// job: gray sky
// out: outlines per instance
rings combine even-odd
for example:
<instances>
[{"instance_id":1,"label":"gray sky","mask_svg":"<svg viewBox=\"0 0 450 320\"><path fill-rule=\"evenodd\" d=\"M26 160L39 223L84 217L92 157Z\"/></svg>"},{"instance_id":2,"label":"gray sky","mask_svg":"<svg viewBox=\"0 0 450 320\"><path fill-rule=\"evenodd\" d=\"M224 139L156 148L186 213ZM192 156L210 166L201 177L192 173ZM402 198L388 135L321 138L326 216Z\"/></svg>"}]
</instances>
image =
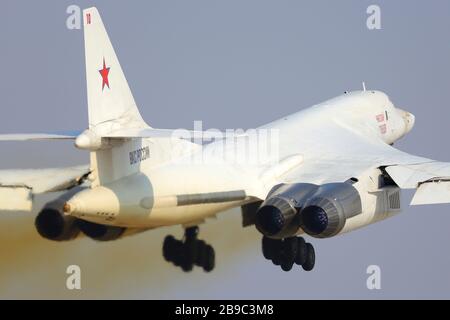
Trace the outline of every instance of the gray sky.
<instances>
[{"instance_id":1,"label":"gray sky","mask_svg":"<svg viewBox=\"0 0 450 320\"><path fill-rule=\"evenodd\" d=\"M450 41L446 38L450 27L450 1L308 1L266 0L112 1L4 1L0 13L0 38L2 45L0 64L0 133L84 129L87 124L87 111L82 31L69 31L65 25L67 5L78 4L83 8L95 4L99 9L143 116L152 126L164 128L193 127L193 120L202 120L207 128L248 128L255 127L350 90L360 89L363 79L368 88L386 91L396 105L417 115L415 129L396 146L404 151L450 162L449 135ZM0 298L22 297L115 298L355 298L450 298L450 253L446 251L450 238L450 205L406 207L402 215L347 235L327 240L310 240L316 247L317 267L311 274L296 270L287 274L264 259L260 251L260 235L253 229L241 229L238 212L226 212L218 220L202 227L202 236L216 247L218 267L214 273L207 275L198 270L188 275L163 262L160 249L164 236L170 232L181 237L181 228L164 229L109 244L97 244L87 239L63 244L53 244L38 238L33 226L34 214L1 214L0 219ZM68 143L2 143L0 168L62 166L87 162L87 154L76 150ZM65 267L73 263L81 265L83 272L83 291L74 293L65 290ZM366 290L366 267L372 264L380 265L382 272L382 291ZM382 30L371 31L366 28L366 8L374 2L381 6ZM410 200L411 193L404 193L404 205Z\"/></svg>"}]
</instances>

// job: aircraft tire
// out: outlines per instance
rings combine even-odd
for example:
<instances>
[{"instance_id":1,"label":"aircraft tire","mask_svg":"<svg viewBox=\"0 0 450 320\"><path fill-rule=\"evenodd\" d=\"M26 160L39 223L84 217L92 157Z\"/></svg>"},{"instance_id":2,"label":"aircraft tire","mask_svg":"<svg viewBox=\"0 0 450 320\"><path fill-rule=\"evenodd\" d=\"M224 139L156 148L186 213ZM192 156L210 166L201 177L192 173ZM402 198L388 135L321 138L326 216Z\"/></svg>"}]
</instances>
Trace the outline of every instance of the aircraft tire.
<instances>
[{"instance_id":1,"label":"aircraft tire","mask_svg":"<svg viewBox=\"0 0 450 320\"><path fill-rule=\"evenodd\" d=\"M206 258L206 249L207 245L205 241L201 240L198 240L196 244L197 247L195 260L195 264L200 267L204 265Z\"/></svg>"},{"instance_id":2,"label":"aircraft tire","mask_svg":"<svg viewBox=\"0 0 450 320\"><path fill-rule=\"evenodd\" d=\"M302 268L306 271L312 271L315 265L315 251L313 247L310 243L308 243L306 244L307 252L307 258L305 262L302 266Z\"/></svg>"},{"instance_id":3,"label":"aircraft tire","mask_svg":"<svg viewBox=\"0 0 450 320\"><path fill-rule=\"evenodd\" d=\"M163 244L163 255L164 259L168 262L172 262L174 258L174 248L176 241L174 237L170 235L166 237Z\"/></svg>"},{"instance_id":4,"label":"aircraft tire","mask_svg":"<svg viewBox=\"0 0 450 320\"><path fill-rule=\"evenodd\" d=\"M276 252L277 246L277 242L279 242L279 240L272 239L264 236L262 239L262 250L264 258L271 261Z\"/></svg>"},{"instance_id":5,"label":"aircraft tire","mask_svg":"<svg viewBox=\"0 0 450 320\"><path fill-rule=\"evenodd\" d=\"M307 258L307 247L304 238L300 237L298 237L297 240L298 244L297 253L295 259L295 263L300 266L301 266L306 262Z\"/></svg>"},{"instance_id":6,"label":"aircraft tire","mask_svg":"<svg viewBox=\"0 0 450 320\"><path fill-rule=\"evenodd\" d=\"M203 268L205 272L211 272L215 267L215 252L212 246L208 245L207 245L205 250L206 252L205 258L206 258L203 265Z\"/></svg>"}]
</instances>

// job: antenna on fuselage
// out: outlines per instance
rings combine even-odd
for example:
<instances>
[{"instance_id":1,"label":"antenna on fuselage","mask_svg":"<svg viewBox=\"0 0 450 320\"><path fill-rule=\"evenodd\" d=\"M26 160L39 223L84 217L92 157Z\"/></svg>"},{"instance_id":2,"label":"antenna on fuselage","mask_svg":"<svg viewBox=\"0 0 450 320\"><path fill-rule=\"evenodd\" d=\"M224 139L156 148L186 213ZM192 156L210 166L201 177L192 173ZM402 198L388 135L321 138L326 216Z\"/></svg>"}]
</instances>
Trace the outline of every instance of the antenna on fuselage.
<instances>
[{"instance_id":1,"label":"antenna on fuselage","mask_svg":"<svg viewBox=\"0 0 450 320\"><path fill-rule=\"evenodd\" d=\"M364 93L366 90L366 86L364 81L362 83Z\"/></svg>"}]
</instances>

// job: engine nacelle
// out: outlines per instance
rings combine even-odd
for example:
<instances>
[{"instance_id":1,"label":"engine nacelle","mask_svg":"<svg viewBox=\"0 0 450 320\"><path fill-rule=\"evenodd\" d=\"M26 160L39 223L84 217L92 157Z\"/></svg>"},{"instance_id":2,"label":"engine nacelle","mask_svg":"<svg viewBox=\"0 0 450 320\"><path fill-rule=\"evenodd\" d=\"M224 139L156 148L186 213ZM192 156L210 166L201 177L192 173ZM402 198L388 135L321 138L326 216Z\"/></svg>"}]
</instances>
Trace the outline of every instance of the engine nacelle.
<instances>
[{"instance_id":1,"label":"engine nacelle","mask_svg":"<svg viewBox=\"0 0 450 320\"><path fill-rule=\"evenodd\" d=\"M99 224L82 220L72 216L64 215L63 208L67 200L74 196L77 193L83 190L83 188L76 188L64 194L54 201L47 203L37 216L35 221L35 225L38 232L42 237L54 241L66 241L75 239L82 233L88 237L98 241L110 241L114 240L146 231L148 229L134 229L111 226Z\"/></svg>"},{"instance_id":2,"label":"engine nacelle","mask_svg":"<svg viewBox=\"0 0 450 320\"><path fill-rule=\"evenodd\" d=\"M300 218L298 213L301 208L301 204L318 189L318 186L311 184L281 184L273 188L266 199L257 211L255 225L258 230L259 231L266 236L273 238L282 238L295 235L299 231L300 225Z\"/></svg>"},{"instance_id":3,"label":"engine nacelle","mask_svg":"<svg viewBox=\"0 0 450 320\"><path fill-rule=\"evenodd\" d=\"M274 187L256 213L255 224L258 230L267 237L280 239L293 236L302 231L313 237L320 238L328 238L357 229L390 217L400 212L401 208L400 197L400 189L382 168L371 168L356 178L352 178L343 183L331 183L318 186L313 184L282 184Z\"/></svg>"},{"instance_id":4,"label":"engine nacelle","mask_svg":"<svg viewBox=\"0 0 450 320\"><path fill-rule=\"evenodd\" d=\"M35 226L39 234L44 238L54 241L66 241L74 239L79 235L80 231L77 224L77 219L73 217L64 215L63 210L64 203L75 193L80 190L73 190L63 195L59 198L51 202L47 203L37 216L35 220Z\"/></svg>"},{"instance_id":5,"label":"engine nacelle","mask_svg":"<svg viewBox=\"0 0 450 320\"><path fill-rule=\"evenodd\" d=\"M274 188L258 210L256 217L256 227L263 234L272 238L283 238L292 236L298 233L300 229L314 237L322 238L331 237L339 233L344 227L347 220L361 213L362 209L361 199L358 191L349 183L333 183L319 186L311 184L303 184L281 185Z\"/></svg>"},{"instance_id":6,"label":"engine nacelle","mask_svg":"<svg viewBox=\"0 0 450 320\"><path fill-rule=\"evenodd\" d=\"M83 220L78 220L77 224L81 231L87 236L95 240L100 241L111 241L116 240L125 236L126 228L111 226L104 225L91 222Z\"/></svg>"}]
</instances>

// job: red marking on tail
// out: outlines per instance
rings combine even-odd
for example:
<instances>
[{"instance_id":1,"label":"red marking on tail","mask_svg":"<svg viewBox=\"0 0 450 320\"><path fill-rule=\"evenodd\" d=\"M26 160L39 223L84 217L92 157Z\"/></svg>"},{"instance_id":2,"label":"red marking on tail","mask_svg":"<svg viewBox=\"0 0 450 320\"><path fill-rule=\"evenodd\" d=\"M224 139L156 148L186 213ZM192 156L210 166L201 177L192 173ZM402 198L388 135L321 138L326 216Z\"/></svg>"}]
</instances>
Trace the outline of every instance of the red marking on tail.
<instances>
[{"instance_id":1,"label":"red marking on tail","mask_svg":"<svg viewBox=\"0 0 450 320\"><path fill-rule=\"evenodd\" d=\"M103 68L98 72L101 74L102 80L102 92L104 89L105 85L109 88L110 88L109 83L109 78L108 78L110 70L110 67L106 67L105 59L103 57Z\"/></svg>"}]
</instances>

